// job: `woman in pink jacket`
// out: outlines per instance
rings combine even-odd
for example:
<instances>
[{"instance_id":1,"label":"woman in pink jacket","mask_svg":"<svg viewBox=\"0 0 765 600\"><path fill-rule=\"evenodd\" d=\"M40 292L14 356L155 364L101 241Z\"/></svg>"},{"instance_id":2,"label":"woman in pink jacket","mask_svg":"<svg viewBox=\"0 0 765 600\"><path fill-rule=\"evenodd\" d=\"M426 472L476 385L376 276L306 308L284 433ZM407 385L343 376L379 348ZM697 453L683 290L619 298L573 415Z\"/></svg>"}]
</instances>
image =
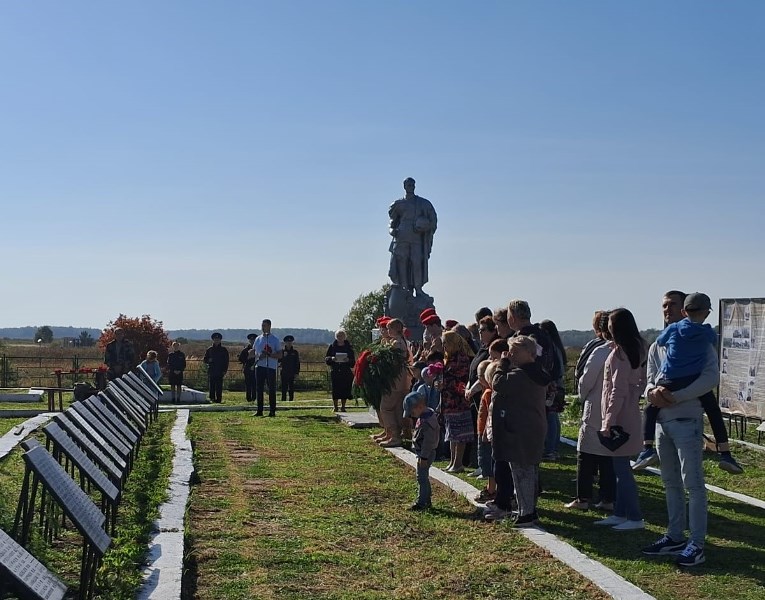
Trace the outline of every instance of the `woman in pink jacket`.
<instances>
[{"instance_id":1,"label":"woman in pink jacket","mask_svg":"<svg viewBox=\"0 0 765 600\"><path fill-rule=\"evenodd\" d=\"M641 451L641 416L639 404L640 395L645 386L647 347L629 310L621 308L610 312L608 328L612 338L610 354L606 360L601 405L602 425L598 435L603 445L610 450L616 477L616 501L613 515L594 524L598 525L611 526L616 530L633 530L645 528L639 504L637 487L630 463L630 457Z\"/></svg>"}]
</instances>

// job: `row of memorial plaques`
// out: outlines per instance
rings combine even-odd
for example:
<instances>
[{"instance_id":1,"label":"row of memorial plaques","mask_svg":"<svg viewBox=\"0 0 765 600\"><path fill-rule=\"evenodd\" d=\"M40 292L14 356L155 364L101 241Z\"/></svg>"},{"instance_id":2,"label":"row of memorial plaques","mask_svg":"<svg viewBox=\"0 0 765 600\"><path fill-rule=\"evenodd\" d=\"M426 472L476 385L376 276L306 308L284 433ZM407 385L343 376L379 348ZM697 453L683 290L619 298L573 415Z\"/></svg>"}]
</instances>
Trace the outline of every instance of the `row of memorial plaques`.
<instances>
[{"instance_id":1,"label":"row of memorial plaques","mask_svg":"<svg viewBox=\"0 0 765 600\"><path fill-rule=\"evenodd\" d=\"M95 574L101 559L111 542L107 529L113 534L122 487L130 471L142 437L148 426L156 417L158 393L142 380L141 374L129 373L121 378L111 381L105 390L83 401L74 402L67 410L56 415L44 428L47 449L32 437L22 442L25 475L14 525L13 538L0 530L0 597L4 596L6 585L22 598L57 600L64 597L67 587L53 574L25 550L36 513L47 532L51 521L57 522L60 510L83 537L79 598L92 598L95 590ZM100 507L87 492L94 490L100 498Z\"/></svg>"}]
</instances>

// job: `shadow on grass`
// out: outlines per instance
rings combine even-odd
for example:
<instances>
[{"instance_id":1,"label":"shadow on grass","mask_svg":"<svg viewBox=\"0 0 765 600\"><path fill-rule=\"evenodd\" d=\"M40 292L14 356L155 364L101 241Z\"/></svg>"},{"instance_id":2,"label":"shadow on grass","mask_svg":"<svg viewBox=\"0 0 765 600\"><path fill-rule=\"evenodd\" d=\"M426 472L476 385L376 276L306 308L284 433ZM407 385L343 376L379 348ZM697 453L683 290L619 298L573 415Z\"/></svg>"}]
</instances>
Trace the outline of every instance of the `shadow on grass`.
<instances>
[{"instance_id":1,"label":"shadow on grass","mask_svg":"<svg viewBox=\"0 0 765 600\"><path fill-rule=\"evenodd\" d=\"M483 517L483 512L479 509L469 512L433 506L428 512L430 514L453 519L458 519L470 521L482 521Z\"/></svg>"},{"instance_id":2,"label":"shadow on grass","mask_svg":"<svg viewBox=\"0 0 765 600\"><path fill-rule=\"evenodd\" d=\"M325 423L337 423L338 420L336 414L330 415L313 415L309 415L289 416L290 421L300 424Z\"/></svg>"},{"instance_id":3,"label":"shadow on grass","mask_svg":"<svg viewBox=\"0 0 765 600\"><path fill-rule=\"evenodd\" d=\"M621 561L667 562L672 569L672 557L644 557L640 550L657 540L656 527L663 533L667 520L666 502L663 484L659 477L646 473L636 474L641 509L646 522L654 531L613 532L610 528L593 525L594 521L609 514L595 510L581 511L567 509L562 506L576 495L576 483L572 480L575 474L575 457L573 453L562 449L562 460L556 463L544 463L541 473L541 483L547 491L540 497L540 509L543 527L548 531L565 539L581 550L594 556ZM705 575L728 579L733 578L739 591L752 586L765 587L765 527L762 523L765 510L742 503L726 500L710 491L709 496L708 534L714 540L706 544L706 563L685 571L691 576Z\"/></svg>"}]
</instances>

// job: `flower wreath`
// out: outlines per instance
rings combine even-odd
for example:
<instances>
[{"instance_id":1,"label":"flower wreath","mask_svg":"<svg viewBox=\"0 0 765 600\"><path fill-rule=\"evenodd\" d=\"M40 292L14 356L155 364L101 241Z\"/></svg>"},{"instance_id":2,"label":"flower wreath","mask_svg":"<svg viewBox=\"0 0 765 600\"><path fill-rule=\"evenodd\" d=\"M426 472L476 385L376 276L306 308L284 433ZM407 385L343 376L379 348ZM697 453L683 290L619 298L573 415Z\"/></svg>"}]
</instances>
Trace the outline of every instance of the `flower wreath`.
<instances>
[{"instance_id":1,"label":"flower wreath","mask_svg":"<svg viewBox=\"0 0 765 600\"><path fill-rule=\"evenodd\" d=\"M366 404L370 405L379 410L382 398L391 391L396 380L406 365L406 357L400 349L390 346L377 343L362 351L357 360L354 367L354 381L355 393L364 400Z\"/></svg>"}]
</instances>

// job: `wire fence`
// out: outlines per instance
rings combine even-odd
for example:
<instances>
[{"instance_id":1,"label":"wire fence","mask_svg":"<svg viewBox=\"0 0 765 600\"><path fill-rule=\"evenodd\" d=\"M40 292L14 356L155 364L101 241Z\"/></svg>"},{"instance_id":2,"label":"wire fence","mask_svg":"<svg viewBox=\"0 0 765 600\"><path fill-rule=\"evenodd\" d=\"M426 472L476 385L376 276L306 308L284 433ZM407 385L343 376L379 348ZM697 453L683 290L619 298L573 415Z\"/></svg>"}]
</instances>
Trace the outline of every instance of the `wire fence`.
<instances>
[{"instance_id":1,"label":"wire fence","mask_svg":"<svg viewBox=\"0 0 765 600\"><path fill-rule=\"evenodd\" d=\"M62 387L73 387L74 383L84 381L93 382L97 371L103 364L101 359L76 355L65 357L19 356L2 354L0 358L0 388L19 388L52 387L58 386L60 376ZM313 362L301 361L301 372L295 383L295 390L323 390L329 393L331 389L328 369L324 362ZM208 384L206 367L201 358L187 358L187 367L184 373L184 384L194 389L207 390ZM232 364L224 379L224 388L230 391L245 391L244 372L236 362ZM167 383L165 375L159 384Z\"/></svg>"}]
</instances>

